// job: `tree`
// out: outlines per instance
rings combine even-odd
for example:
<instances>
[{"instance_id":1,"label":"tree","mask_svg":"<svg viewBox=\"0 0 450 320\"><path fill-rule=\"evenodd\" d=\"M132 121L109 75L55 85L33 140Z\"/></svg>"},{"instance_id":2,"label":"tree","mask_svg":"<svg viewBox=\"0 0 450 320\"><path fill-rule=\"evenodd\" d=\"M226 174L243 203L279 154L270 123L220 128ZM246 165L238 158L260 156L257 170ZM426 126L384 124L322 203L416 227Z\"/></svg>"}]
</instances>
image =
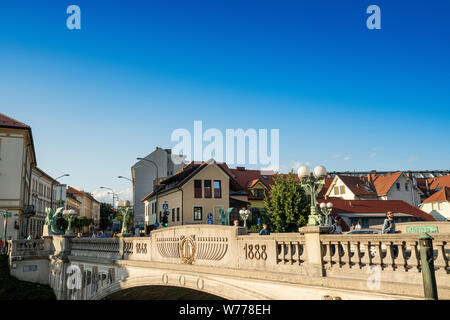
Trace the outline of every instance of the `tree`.
<instances>
[{"instance_id":1,"label":"tree","mask_svg":"<svg viewBox=\"0 0 450 320\"><path fill-rule=\"evenodd\" d=\"M100 203L100 229L105 230L112 225L112 221L111 217L112 217L116 214L116 210L113 208L111 204L104 203Z\"/></svg>"},{"instance_id":2,"label":"tree","mask_svg":"<svg viewBox=\"0 0 450 320\"><path fill-rule=\"evenodd\" d=\"M273 232L298 232L298 228L306 225L310 207L309 202L299 182L296 181L293 172L291 172L287 175L283 175L277 174L274 178L274 184L270 191L269 197L266 197L264 201L268 221L265 221Z\"/></svg>"}]
</instances>

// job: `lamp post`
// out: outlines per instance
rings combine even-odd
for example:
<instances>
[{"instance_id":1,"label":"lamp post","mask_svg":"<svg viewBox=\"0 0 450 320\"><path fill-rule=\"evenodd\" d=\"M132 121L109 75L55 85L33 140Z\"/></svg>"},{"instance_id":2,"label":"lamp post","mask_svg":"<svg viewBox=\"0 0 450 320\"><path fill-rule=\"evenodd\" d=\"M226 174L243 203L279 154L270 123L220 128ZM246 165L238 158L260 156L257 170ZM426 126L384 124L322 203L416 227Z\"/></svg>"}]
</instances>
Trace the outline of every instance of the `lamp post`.
<instances>
[{"instance_id":1,"label":"lamp post","mask_svg":"<svg viewBox=\"0 0 450 320\"><path fill-rule=\"evenodd\" d=\"M244 208L240 210L239 213L241 217L244 221L244 228L248 229L247 228L246 222L249 217L251 213L251 211L247 209L244 209Z\"/></svg>"},{"instance_id":2,"label":"lamp post","mask_svg":"<svg viewBox=\"0 0 450 320\"><path fill-rule=\"evenodd\" d=\"M77 213L75 210L72 209L68 210L64 210L62 214L68 216L68 227L65 233L65 235L74 235L74 233L72 229L72 224L73 218Z\"/></svg>"},{"instance_id":3,"label":"lamp post","mask_svg":"<svg viewBox=\"0 0 450 320\"><path fill-rule=\"evenodd\" d=\"M52 209L53 212L53 192L54 194L53 188L54 184L52 180L51 189L51 201L50 206ZM70 176L70 174L64 174L54 179L56 181L61 178L63 177Z\"/></svg>"},{"instance_id":4,"label":"lamp post","mask_svg":"<svg viewBox=\"0 0 450 320\"><path fill-rule=\"evenodd\" d=\"M329 216L331 213L333 207L333 203L329 202L327 203L322 203L320 204L320 208L325 217L325 220L323 221L323 225L328 226L330 226L329 221Z\"/></svg>"},{"instance_id":5,"label":"lamp post","mask_svg":"<svg viewBox=\"0 0 450 320\"><path fill-rule=\"evenodd\" d=\"M3 223L4 231L4 249L6 254L7 252L7 241L6 237L7 225L8 211L6 210L0 210L3 214L4 224Z\"/></svg>"},{"instance_id":6,"label":"lamp post","mask_svg":"<svg viewBox=\"0 0 450 320\"><path fill-rule=\"evenodd\" d=\"M311 201L310 214L308 218L308 226L318 226L322 225L322 218L318 211L317 204L317 195L321 190L325 182L326 170L325 166L318 166L314 168L313 174L311 174L309 166L304 165L299 167L298 172L298 176L300 180L301 185L305 192L310 195Z\"/></svg>"},{"instance_id":7,"label":"lamp post","mask_svg":"<svg viewBox=\"0 0 450 320\"><path fill-rule=\"evenodd\" d=\"M99 187L102 189L106 189L111 190L111 191L113 195L113 201L112 205L113 203L113 208L115 208L115 204L114 200L115 198L115 194L113 190L113 189L107 187L101 186Z\"/></svg>"},{"instance_id":8,"label":"lamp post","mask_svg":"<svg viewBox=\"0 0 450 320\"><path fill-rule=\"evenodd\" d=\"M151 163L155 166L156 172L156 182L157 180L155 191L155 199L156 213L157 223L158 221L158 185L159 181L158 170L159 172L158 167L154 161L148 159L142 158L137 158L137 160L140 160L145 161ZM133 213L136 214L136 212Z\"/></svg>"}]
</instances>

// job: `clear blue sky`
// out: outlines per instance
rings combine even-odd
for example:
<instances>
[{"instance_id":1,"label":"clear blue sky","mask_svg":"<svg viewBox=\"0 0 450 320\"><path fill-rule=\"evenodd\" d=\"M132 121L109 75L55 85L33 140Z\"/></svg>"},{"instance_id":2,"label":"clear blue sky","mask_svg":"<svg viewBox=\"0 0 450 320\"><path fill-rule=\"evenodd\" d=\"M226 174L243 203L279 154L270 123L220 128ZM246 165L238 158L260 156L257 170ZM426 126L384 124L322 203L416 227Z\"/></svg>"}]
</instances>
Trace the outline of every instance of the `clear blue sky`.
<instances>
[{"instance_id":1,"label":"clear blue sky","mask_svg":"<svg viewBox=\"0 0 450 320\"><path fill-rule=\"evenodd\" d=\"M225 132L225 128L274 128L280 130L280 164L284 170L299 163L323 164L330 170L365 170L450 169L450 1L379 1L299 1L225 0L159 1L61 1L0 1L0 111L32 127L39 167L55 177L67 172L72 175L60 181L92 191L103 185L119 190L129 188L128 181L117 179L118 174L130 177L130 168L136 157L148 155L157 146L168 148L175 146L169 136L175 128L193 129L193 120L202 120L204 128L217 128ZM366 7L376 3L381 9L381 30L368 30ZM81 30L68 30L66 8L74 3L81 8Z\"/></svg>"}]
</instances>

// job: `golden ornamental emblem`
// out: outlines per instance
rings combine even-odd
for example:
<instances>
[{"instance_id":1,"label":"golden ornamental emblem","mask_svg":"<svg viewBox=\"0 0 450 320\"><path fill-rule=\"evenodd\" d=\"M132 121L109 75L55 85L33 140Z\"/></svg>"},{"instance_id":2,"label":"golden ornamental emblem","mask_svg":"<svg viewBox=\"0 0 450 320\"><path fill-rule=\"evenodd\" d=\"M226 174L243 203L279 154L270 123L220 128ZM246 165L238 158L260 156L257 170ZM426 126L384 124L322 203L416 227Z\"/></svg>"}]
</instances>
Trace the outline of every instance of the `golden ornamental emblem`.
<instances>
[{"instance_id":1,"label":"golden ornamental emblem","mask_svg":"<svg viewBox=\"0 0 450 320\"><path fill-rule=\"evenodd\" d=\"M195 260L196 250L196 246L195 235L190 235L192 236L181 236L180 238L179 247L180 255L182 262L188 264L192 264Z\"/></svg>"}]
</instances>

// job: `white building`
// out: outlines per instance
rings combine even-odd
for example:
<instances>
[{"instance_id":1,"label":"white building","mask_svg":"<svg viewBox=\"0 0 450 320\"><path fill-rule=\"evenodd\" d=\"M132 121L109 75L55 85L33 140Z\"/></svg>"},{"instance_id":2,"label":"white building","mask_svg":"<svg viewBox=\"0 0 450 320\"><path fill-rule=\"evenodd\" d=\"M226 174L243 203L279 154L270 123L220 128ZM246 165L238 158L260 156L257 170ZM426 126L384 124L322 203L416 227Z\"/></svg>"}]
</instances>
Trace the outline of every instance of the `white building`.
<instances>
[{"instance_id":1,"label":"white building","mask_svg":"<svg viewBox=\"0 0 450 320\"><path fill-rule=\"evenodd\" d=\"M450 187L443 187L432 195L423 201L420 208L424 211L432 215L436 220L441 221L450 221Z\"/></svg>"},{"instance_id":2,"label":"white building","mask_svg":"<svg viewBox=\"0 0 450 320\"><path fill-rule=\"evenodd\" d=\"M164 149L157 147L155 151L145 157L146 160L140 160L132 166L131 170L133 185L133 199L134 221L134 225L136 226L156 223L155 219L145 222L145 205L141 201L144 197L153 191L154 183L158 175L159 179L171 176L184 167L184 163L176 164L172 161L172 154L170 149ZM158 174L156 174L156 167L150 161L155 163L158 169ZM179 158L184 159L180 156L175 156Z\"/></svg>"},{"instance_id":3,"label":"white building","mask_svg":"<svg viewBox=\"0 0 450 320\"><path fill-rule=\"evenodd\" d=\"M339 198L346 200L402 200L416 207L420 205L420 196L424 194L409 177L402 172L395 172L390 174L380 175L373 174L366 176L359 176L337 175L334 179L326 193L326 197Z\"/></svg>"},{"instance_id":4,"label":"white building","mask_svg":"<svg viewBox=\"0 0 450 320\"><path fill-rule=\"evenodd\" d=\"M30 193L32 177L32 167L36 165L36 158L31 128L27 125L1 114L0 115L0 210L9 212L10 216L7 220L6 238L17 239L26 237L25 230L22 226L26 220L26 216L32 214L34 210L31 206ZM1 215L0 232L0 236L4 241L3 215Z\"/></svg>"},{"instance_id":5,"label":"white building","mask_svg":"<svg viewBox=\"0 0 450 320\"><path fill-rule=\"evenodd\" d=\"M27 219L23 225L24 233L28 234L32 233L34 237L42 235L46 215L45 210L50 207L54 210L56 209L56 187L59 183L37 167L32 167L32 183L30 193L30 204L34 206L35 215ZM52 207L51 205L51 201L53 201ZM51 196L53 191L53 197Z\"/></svg>"}]
</instances>

